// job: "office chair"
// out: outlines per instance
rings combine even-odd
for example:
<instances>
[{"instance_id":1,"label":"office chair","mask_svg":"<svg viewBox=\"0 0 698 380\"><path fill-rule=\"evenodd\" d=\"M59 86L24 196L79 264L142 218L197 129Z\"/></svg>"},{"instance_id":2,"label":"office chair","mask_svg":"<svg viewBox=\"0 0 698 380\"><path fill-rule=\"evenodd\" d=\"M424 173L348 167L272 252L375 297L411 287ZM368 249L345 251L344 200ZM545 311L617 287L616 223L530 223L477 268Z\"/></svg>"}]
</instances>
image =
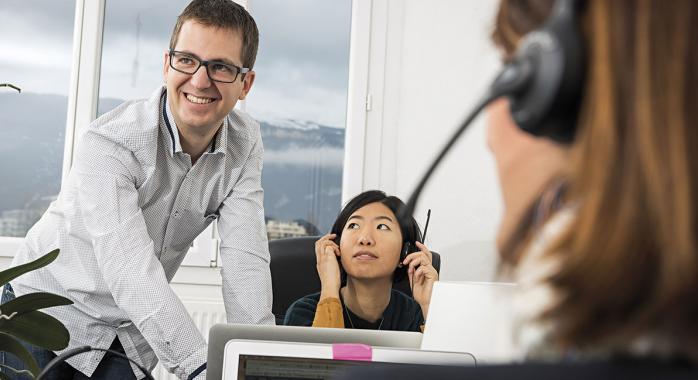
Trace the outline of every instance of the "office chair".
<instances>
[{"instance_id":1,"label":"office chair","mask_svg":"<svg viewBox=\"0 0 698 380\"><path fill-rule=\"evenodd\" d=\"M269 250L271 259L270 264L272 280L273 298L272 312L275 316L277 325L283 324L284 317L287 309L293 302L302 297L320 291L321 285L317 272L314 245L319 236L305 236L307 237L288 238L269 241ZM411 296L409 281L407 278L393 285L394 288L406 294ZM439 273L440 270L440 257L438 253L432 251L432 264Z\"/></svg>"}]
</instances>

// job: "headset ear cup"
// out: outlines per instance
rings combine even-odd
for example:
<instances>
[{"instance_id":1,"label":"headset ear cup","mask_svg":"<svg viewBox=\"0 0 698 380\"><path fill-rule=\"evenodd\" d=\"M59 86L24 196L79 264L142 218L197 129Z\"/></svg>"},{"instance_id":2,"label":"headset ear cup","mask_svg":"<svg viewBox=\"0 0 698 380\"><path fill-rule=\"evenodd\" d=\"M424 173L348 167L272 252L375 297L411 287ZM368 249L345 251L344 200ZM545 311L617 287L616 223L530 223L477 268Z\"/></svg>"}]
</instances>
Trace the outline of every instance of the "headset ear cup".
<instances>
[{"instance_id":1,"label":"headset ear cup","mask_svg":"<svg viewBox=\"0 0 698 380\"><path fill-rule=\"evenodd\" d=\"M401 250L398 264L393 274L393 283L398 283L407 277L407 268L403 264L404 259L406 258L410 250L411 245L409 242L405 242L403 245Z\"/></svg>"},{"instance_id":2,"label":"headset ear cup","mask_svg":"<svg viewBox=\"0 0 698 380\"><path fill-rule=\"evenodd\" d=\"M409 242L405 242L403 245L400 255L399 260L398 267L402 267L403 266L403 262L409 253L410 248L411 244Z\"/></svg>"},{"instance_id":3,"label":"headset ear cup","mask_svg":"<svg viewBox=\"0 0 698 380\"><path fill-rule=\"evenodd\" d=\"M556 0L552 13L542 28L527 34L521 43L515 57L515 62L526 63L532 68L531 78L524 89L508 94L512 117L521 129L536 136L547 137L562 143L571 143L576 132L576 124L579 106L581 101L585 71L585 61L584 46L579 23L577 10L579 2L574 0Z\"/></svg>"}]
</instances>

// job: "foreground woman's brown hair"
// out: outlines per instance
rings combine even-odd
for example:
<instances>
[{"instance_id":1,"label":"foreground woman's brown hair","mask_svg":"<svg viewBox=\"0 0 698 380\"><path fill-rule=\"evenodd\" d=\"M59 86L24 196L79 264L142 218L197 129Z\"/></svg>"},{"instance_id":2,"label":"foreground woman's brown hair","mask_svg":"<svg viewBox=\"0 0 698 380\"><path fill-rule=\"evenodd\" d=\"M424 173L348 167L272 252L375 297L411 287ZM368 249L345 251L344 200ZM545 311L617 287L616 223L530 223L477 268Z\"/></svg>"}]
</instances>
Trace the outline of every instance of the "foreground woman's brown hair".
<instances>
[{"instance_id":1,"label":"foreground woman's brown hair","mask_svg":"<svg viewBox=\"0 0 698 380\"><path fill-rule=\"evenodd\" d=\"M587 52L587 76L584 96L578 122L578 134L572 147L573 156L567 200L575 209L575 219L548 251L561 262L561 268L549 281L561 297L541 318L554 323L552 339L563 347L589 348L602 347L623 349L628 342L659 337L680 353L698 358L698 169L698 2L691 0L588 0L581 15ZM498 16L494 39L506 51L517 45L520 36L539 24L549 12L551 1L504 0ZM519 259L517 255L502 257L506 265L515 266ZM521 21L521 12L527 12L529 24Z\"/></svg>"}]
</instances>

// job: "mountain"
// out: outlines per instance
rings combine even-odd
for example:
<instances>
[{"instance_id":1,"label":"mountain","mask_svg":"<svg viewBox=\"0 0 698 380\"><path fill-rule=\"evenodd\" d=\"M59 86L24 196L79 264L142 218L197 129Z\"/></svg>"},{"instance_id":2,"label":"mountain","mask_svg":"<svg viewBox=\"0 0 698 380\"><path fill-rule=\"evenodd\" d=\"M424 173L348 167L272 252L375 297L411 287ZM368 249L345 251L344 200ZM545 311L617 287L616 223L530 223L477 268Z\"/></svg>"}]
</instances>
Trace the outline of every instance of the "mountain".
<instances>
[{"instance_id":1,"label":"mountain","mask_svg":"<svg viewBox=\"0 0 698 380\"><path fill-rule=\"evenodd\" d=\"M265 210L268 218L283 220L301 220L315 225L321 232L328 231L340 208L344 135L344 129L335 128L307 121L281 119L260 122L262 137L265 149L265 159L262 182L265 193ZM67 104L67 96L27 93L0 94L0 163L0 173L6 184L0 188L0 212L24 207L29 204L37 204L38 199L57 194L61 175ZM123 102L119 99L101 98L98 107L99 115Z\"/></svg>"}]
</instances>

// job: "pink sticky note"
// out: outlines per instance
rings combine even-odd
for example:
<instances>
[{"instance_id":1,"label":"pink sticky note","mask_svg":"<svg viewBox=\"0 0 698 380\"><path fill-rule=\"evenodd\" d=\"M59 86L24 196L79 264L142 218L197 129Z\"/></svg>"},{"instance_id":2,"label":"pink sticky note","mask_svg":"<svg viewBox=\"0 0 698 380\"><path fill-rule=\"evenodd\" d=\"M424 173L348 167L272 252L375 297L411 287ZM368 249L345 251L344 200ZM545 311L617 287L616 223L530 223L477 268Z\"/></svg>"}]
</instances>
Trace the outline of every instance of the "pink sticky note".
<instances>
[{"instance_id":1,"label":"pink sticky note","mask_svg":"<svg viewBox=\"0 0 698 380\"><path fill-rule=\"evenodd\" d=\"M370 361L372 361L372 347L368 345L362 344L344 343L339 344L332 344L333 355L333 359L338 360Z\"/></svg>"}]
</instances>

